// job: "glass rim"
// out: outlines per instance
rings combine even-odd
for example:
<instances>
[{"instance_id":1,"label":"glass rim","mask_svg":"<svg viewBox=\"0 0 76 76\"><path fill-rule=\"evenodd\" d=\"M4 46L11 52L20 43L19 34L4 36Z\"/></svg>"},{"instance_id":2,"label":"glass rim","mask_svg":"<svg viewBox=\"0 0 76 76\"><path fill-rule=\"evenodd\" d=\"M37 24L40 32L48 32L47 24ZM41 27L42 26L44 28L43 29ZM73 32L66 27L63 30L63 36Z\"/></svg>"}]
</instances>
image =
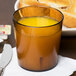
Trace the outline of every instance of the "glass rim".
<instances>
[{"instance_id":1,"label":"glass rim","mask_svg":"<svg viewBox=\"0 0 76 76\"><path fill-rule=\"evenodd\" d=\"M27 6L20 8L13 13L13 22L14 20L17 24L27 27L36 28L40 28L51 27L57 25L61 22L63 21L64 17L63 13L59 10L55 8L47 6L36 6L32 5L34 6ZM14 17L15 13L24 8L28 8L26 7L35 7L48 8L52 8L56 10L61 13L62 17L62 19L58 22L55 24L48 26L37 27L33 26L26 25L22 24L17 21L16 21ZM34 17L46 17L44 16L31 16Z\"/></svg>"}]
</instances>

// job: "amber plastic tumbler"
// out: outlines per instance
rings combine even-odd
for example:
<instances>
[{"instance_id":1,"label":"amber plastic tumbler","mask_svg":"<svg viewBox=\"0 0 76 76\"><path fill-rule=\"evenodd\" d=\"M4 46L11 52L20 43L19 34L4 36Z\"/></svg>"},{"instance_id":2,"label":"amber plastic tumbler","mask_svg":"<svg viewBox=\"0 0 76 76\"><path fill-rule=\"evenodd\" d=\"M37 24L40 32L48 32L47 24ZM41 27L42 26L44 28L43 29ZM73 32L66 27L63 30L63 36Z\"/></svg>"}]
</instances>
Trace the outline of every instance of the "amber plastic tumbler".
<instances>
[{"instance_id":1,"label":"amber plastic tumbler","mask_svg":"<svg viewBox=\"0 0 76 76\"><path fill-rule=\"evenodd\" d=\"M16 11L15 12L13 16L14 26L15 33L16 45L18 58L19 64L22 68L34 71L43 71L48 70L54 67L55 67L58 62L58 54L59 48L61 37L62 26L63 18L63 14L58 10L54 8L48 7L32 6L27 6L29 7L24 7L20 9L19 9ZM36 17L34 16L39 17L49 17L54 19L58 21L58 23L56 24L51 26L50 24L50 26L38 27L34 27L26 25L23 25L18 22L21 19L25 17Z\"/></svg>"}]
</instances>

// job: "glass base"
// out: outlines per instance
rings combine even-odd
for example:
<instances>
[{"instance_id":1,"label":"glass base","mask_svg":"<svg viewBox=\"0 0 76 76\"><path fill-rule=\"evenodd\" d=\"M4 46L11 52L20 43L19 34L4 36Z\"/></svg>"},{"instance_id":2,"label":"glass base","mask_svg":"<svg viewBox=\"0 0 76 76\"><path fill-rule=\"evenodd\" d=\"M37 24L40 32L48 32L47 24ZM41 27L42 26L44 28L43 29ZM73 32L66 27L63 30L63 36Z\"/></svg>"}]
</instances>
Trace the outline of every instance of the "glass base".
<instances>
[{"instance_id":1,"label":"glass base","mask_svg":"<svg viewBox=\"0 0 76 76\"><path fill-rule=\"evenodd\" d=\"M57 66L58 62L57 60L57 63L52 67L48 69L42 70L33 70L22 67L19 63L19 66L25 70L35 72L41 72L48 71L52 69Z\"/></svg>"}]
</instances>

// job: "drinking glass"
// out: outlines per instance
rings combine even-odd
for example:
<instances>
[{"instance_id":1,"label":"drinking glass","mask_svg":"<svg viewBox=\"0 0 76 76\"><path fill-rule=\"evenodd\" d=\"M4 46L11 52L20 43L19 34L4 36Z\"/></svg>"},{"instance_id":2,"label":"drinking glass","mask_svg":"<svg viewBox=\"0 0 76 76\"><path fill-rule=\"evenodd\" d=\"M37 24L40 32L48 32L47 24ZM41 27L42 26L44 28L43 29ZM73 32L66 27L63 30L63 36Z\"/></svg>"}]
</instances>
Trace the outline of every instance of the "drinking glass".
<instances>
[{"instance_id":1,"label":"drinking glass","mask_svg":"<svg viewBox=\"0 0 76 76\"><path fill-rule=\"evenodd\" d=\"M54 67L55 67L58 62L58 54L61 37L62 27L63 18L63 14L58 10L54 8L50 7L33 6L32 6L29 6L21 8L16 11L15 12L13 16L14 25L15 35L16 43L17 53L19 64L22 68L33 71L43 71L48 70ZM29 17L48 17L54 19L58 21L56 24L48 26L39 27L35 27L27 25L24 25L18 22L18 21L23 18L27 18Z\"/></svg>"}]
</instances>

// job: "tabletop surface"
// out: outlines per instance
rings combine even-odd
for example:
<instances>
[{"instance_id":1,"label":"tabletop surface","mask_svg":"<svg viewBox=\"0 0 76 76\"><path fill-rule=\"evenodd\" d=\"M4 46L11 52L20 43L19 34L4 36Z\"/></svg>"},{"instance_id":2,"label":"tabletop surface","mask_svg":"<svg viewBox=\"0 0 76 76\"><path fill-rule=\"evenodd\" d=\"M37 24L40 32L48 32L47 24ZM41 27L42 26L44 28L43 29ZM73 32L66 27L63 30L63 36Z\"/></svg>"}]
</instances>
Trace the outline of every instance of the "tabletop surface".
<instances>
[{"instance_id":1,"label":"tabletop surface","mask_svg":"<svg viewBox=\"0 0 76 76\"><path fill-rule=\"evenodd\" d=\"M1 52L4 44L7 43L11 44L12 47L15 47L15 42L13 30L13 23L12 19L14 10L14 4L16 0L0 0L0 25L3 24L10 24L12 27L12 33L9 37L7 41L6 39L3 43L0 44L0 52ZM69 57L75 59L76 59L76 36L70 37L63 37L62 35L61 42L59 55L60 54L63 56ZM74 72L73 75L70 76L76 76L76 72Z\"/></svg>"}]
</instances>

